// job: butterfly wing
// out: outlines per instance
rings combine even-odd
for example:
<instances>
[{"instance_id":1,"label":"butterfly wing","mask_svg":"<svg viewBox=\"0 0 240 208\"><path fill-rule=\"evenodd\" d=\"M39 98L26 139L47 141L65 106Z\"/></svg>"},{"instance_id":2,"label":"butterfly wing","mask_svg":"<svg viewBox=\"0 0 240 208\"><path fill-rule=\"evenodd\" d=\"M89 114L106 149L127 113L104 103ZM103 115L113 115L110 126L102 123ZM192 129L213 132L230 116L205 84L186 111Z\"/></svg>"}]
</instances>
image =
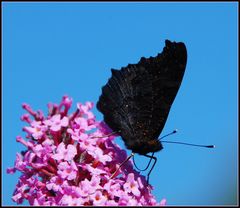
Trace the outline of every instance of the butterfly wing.
<instances>
[{"instance_id":1,"label":"butterfly wing","mask_svg":"<svg viewBox=\"0 0 240 208\"><path fill-rule=\"evenodd\" d=\"M121 70L116 70L112 69L112 75L107 84L102 89L102 93L97 104L98 110L103 113L105 121L113 131L119 132L124 141L126 146L134 152L141 154L158 151L162 149L161 143L157 139L164 126L172 104L180 86L184 74L187 58L186 46L182 43L177 43L166 40L163 52L155 57L143 58L136 64L130 64L126 67L122 67Z\"/></svg>"}]
</instances>

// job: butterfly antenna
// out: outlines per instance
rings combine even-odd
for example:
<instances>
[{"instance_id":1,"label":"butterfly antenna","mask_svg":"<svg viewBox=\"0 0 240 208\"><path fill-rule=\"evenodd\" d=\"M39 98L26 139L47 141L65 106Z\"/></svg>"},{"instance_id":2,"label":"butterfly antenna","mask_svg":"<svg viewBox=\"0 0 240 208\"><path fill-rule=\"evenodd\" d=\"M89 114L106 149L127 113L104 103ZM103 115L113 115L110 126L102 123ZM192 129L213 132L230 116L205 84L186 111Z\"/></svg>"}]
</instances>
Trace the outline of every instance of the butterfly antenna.
<instances>
[{"instance_id":1,"label":"butterfly antenna","mask_svg":"<svg viewBox=\"0 0 240 208\"><path fill-rule=\"evenodd\" d=\"M130 160L130 158L134 156L135 153L132 152L131 155L126 158L120 165L115 172L111 175L110 179L112 179L123 165L129 160Z\"/></svg>"},{"instance_id":2,"label":"butterfly antenna","mask_svg":"<svg viewBox=\"0 0 240 208\"><path fill-rule=\"evenodd\" d=\"M195 146L200 147L211 148L215 148L215 145L204 145L194 144L181 142L175 141L162 141L160 142L169 143L180 144L184 145Z\"/></svg>"},{"instance_id":3,"label":"butterfly antenna","mask_svg":"<svg viewBox=\"0 0 240 208\"><path fill-rule=\"evenodd\" d=\"M170 133L167 134L162 137L159 138L159 140L160 140L166 137L174 134L178 132L178 130L176 129L174 130Z\"/></svg>"},{"instance_id":4,"label":"butterfly antenna","mask_svg":"<svg viewBox=\"0 0 240 208\"><path fill-rule=\"evenodd\" d=\"M161 140L161 142L166 143L170 143L179 144L193 146L201 147L210 148L215 148L215 145L206 145L194 144L182 142L174 141L162 141L163 138L164 138L173 134L177 133L179 131L176 129L174 130L170 133L158 139Z\"/></svg>"}]
</instances>

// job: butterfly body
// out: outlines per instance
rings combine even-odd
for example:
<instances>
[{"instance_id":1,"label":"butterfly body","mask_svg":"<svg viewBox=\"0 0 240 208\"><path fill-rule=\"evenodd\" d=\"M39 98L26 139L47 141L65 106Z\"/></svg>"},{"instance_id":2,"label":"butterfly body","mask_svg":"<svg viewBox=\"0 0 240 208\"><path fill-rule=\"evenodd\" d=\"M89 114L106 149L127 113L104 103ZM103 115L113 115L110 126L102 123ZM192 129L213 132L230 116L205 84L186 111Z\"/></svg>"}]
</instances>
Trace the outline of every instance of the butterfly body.
<instances>
[{"instance_id":1,"label":"butterfly body","mask_svg":"<svg viewBox=\"0 0 240 208\"><path fill-rule=\"evenodd\" d=\"M123 67L119 70L112 69L112 75L105 86L103 86L101 95L97 104L98 110L103 113L105 123L115 132L119 132L127 148L136 153L144 155L150 152L155 152L159 151L163 148L161 143L158 138L165 124L172 104L175 98L182 81L187 61L187 52L184 43L171 42L166 39L163 51L155 57L143 58L136 64L130 64L126 67Z\"/></svg>"}]
</instances>

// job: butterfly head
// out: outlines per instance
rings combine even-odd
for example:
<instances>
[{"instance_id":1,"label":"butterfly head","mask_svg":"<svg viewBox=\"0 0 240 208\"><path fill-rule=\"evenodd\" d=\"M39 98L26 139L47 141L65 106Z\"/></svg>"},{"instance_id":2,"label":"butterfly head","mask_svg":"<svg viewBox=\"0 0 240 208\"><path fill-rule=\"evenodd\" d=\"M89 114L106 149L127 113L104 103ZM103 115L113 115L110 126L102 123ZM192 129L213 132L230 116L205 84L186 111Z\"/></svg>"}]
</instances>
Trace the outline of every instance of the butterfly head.
<instances>
[{"instance_id":1,"label":"butterfly head","mask_svg":"<svg viewBox=\"0 0 240 208\"><path fill-rule=\"evenodd\" d=\"M161 151L159 150L163 149L163 147L160 141L156 139L151 139L153 140L140 140L136 141L135 139L134 143L133 143L129 145L127 145L127 148L132 150L135 154L136 153L143 155L148 154L146 153Z\"/></svg>"}]
</instances>

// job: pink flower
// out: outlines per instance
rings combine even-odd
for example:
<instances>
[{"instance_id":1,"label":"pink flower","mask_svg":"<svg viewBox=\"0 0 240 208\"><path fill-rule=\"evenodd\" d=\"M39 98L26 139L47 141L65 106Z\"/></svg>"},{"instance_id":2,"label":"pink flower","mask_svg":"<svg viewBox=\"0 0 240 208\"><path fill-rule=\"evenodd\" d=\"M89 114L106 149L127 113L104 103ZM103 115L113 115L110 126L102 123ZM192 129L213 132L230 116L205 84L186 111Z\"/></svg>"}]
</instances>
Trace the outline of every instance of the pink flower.
<instances>
[{"instance_id":1,"label":"pink flower","mask_svg":"<svg viewBox=\"0 0 240 208\"><path fill-rule=\"evenodd\" d=\"M53 131L58 131L62 128L60 127L67 127L68 125L68 119L65 115L61 120L61 118L60 114L58 114L53 116L49 119L44 121L44 124L50 126L50 129Z\"/></svg>"},{"instance_id":2,"label":"pink flower","mask_svg":"<svg viewBox=\"0 0 240 208\"><path fill-rule=\"evenodd\" d=\"M96 147L95 144L96 144L95 140L94 140L90 138L85 134L81 134L80 138L79 136L80 145L81 143L80 148L84 150L93 151L91 152L95 151Z\"/></svg>"},{"instance_id":3,"label":"pink flower","mask_svg":"<svg viewBox=\"0 0 240 208\"><path fill-rule=\"evenodd\" d=\"M61 178L64 179L72 180L76 178L78 168L77 170L77 168L75 162L72 161L70 165L68 162L62 162L58 165L58 169L59 169L57 173L58 173Z\"/></svg>"},{"instance_id":4,"label":"pink flower","mask_svg":"<svg viewBox=\"0 0 240 208\"><path fill-rule=\"evenodd\" d=\"M124 185L124 190L129 193L133 193L136 196L140 196L140 193L138 184L134 179L134 175L133 173L129 173L127 178L127 182Z\"/></svg>"},{"instance_id":5,"label":"pink flower","mask_svg":"<svg viewBox=\"0 0 240 208\"><path fill-rule=\"evenodd\" d=\"M25 140L20 136L17 136L16 139L16 141L21 143L27 147L30 148L34 147L32 146L34 145L30 142Z\"/></svg>"},{"instance_id":6,"label":"pink flower","mask_svg":"<svg viewBox=\"0 0 240 208\"><path fill-rule=\"evenodd\" d=\"M19 203L22 203L22 198L23 200L22 195L24 195L20 192L18 193L14 195L13 194L12 200Z\"/></svg>"},{"instance_id":7,"label":"pink flower","mask_svg":"<svg viewBox=\"0 0 240 208\"><path fill-rule=\"evenodd\" d=\"M70 128L68 128L67 130L67 134L68 132L70 134L72 139L76 141L79 141L80 137L79 134L81 133L79 131L73 130Z\"/></svg>"},{"instance_id":8,"label":"pink flower","mask_svg":"<svg viewBox=\"0 0 240 208\"><path fill-rule=\"evenodd\" d=\"M88 123L86 119L82 117L79 117L75 119L76 124L80 125L79 126L79 131L84 132L90 130L89 126L88 128Z\"/></svg>"},{"instance_id":9,"label":"pink flower","mask_svg":"<svg viewBox=\"0 0 240 208\"><path fill-rule=\"evenodd\" d=\"M138 206L139 204L137 199L135 198L130 198L129 200L128 198L128 202L127 205L130 206Z\"/></svg>"},{"instance_id":10,"label":"pink flower","mask_svg":"<svg viewBox=\"0 0 240 208\"><path fill-rule=\"evenodd\" d=\"M93 205L102 205L106 203L107 199L107 197L103 195L101 191L97 191L95 192L93 193L95 194L90 195L90 199L93 201Z\"/></svg>"},{"instance_id":11,"label":"pink flower","mask_svg":"<svg viewBox=\"0 0 240 208\"><path fill-rule=\"evenodd\" d=\"M89 194L89 192L94 192L95 190L92 191L91 188L92 188L89 180L85 178L83 181L82 180L80 184L81 190L80 191L82 196L85 197L87 197Z\"/></svg>"},{"instance_id":12,"label":"pink flower","mask_svg":"<svg viewBox=\"0 0 240 208\"><path fill-rule=\"evenodd\" d=\"M33 206L35 206L46 205L44 206L48 205L49 207L50 203L45 201L46 196L47 195L40 192L38 192L38 197L34 199Z\"/></svg>"},{"instance_id":13,"label":"pink flower","mask_svg":"<svg viewBox=\"0 0 240 208\"><path fill-rule=\"evenodd\" d=\"M97 189L101 188L99 184L100 182L100 178L98 177L92 177L92 180L90 181L87 179L83 179L85 180L81 181L81 186L80 184L81 190L81 195L84 196L88 196L89 194L93 194Z\"/></svg>"},{"instance_id":14,"label":"pink flower","mask_svg":"<svg viewBox=\"0 0 240 208\"><path fill-rule=\"evenodd\" d=\"M66 94L64 97L63 95L62 101L58 108L59 110L63 105L65 107L64 111L64 115L66 115L68 111L72 104L72 98L69 98Z\"/></svg>"},{"instance_id":15,"label":"pink flower","mask_svg":"<svg viewBox=\"0 0 240 208\"><path fill-rule=\"evenodd\" d=\"M76 141L79 141L81 145L80 148L84 150L86 150L95 151L96 147L96 140L92 139L94 138L89 137L89 135L78 130L73 131L73 130L68 128L67 131L71 136L72 139Z\"/></svg>"},{"instance_id":16,"label":"pink flower","mask_svg":"<svg viewBox=\"0 0 240 208\"><path fill-rule=\"evenodd\" d=\"M89 171L91 175L97 176L101 174L107 174L107 172L103 169L101 169L97 167L92 167L92 165L86 164L85 165L86 169Z\"/></svg>"},{"instance_id":17,"label":"pink flower","mask_svg":"<svg viewBox=\"0 0 240 208\"><path fill-rule=\"evenodd\" d=\"M95 206L99 205L104 206L134 206L165 205L167 200L163 199L160 203L156 202L155 198L151 193L152 187L147 184L145 177L134 170L132 162L128 161L118 172L117 176L112 176L118 166L127 156L126 151L121 149L113 140L117 135L106 136L111 133L111 129L103 122L96 121L94 114L90 111L93 107L93 102L86 102L84 105L78 102L77 107L74 113L68 113L72 104L72 99L67 96L63 96L60 104L48 104L48 115L44 116L42 111L34 111L28 104L23 104L23 108L29 112L21 118L29 125L22 129L27 132L26 139L18 135L16 141L24 145L25 150L20 153L17 153L14 167L7 169L7 173L13 174L18 170L21 174L12 197L13 201L21 205L26 199L30 205L41 206ZM32 115L33 120L29 119Z\"/></svg>"},{"instance_id":18,"label":"pink flower","mask_svg":"<svg viewBox=\"0 0 240 208\"><path fill-rule=\"evenodd\" d=\"M119 197L123 196L122 195L121 184L118 183L113 180L109 180L104 186L104 189L109 191L110 195L114 198L115 196ZM120 189L121 191L119 191Z\"/></svg>"},{"instance_id":19,"label":"pink flower","mask_svg":"<svg viewBox=\"0 0 240 208\"><path fill-rule=\"evenodd\" d=\"M38 140L39 139L43 136L47 128L46 126L42 125L41 121L32 121L31 123L31 127L24 127L24 130L34 137L34 138Z\"/></svg>"},{"instance_id":20,"label":"pink flower","mask_svg":"<svg viewBox=\"0 0 240 208\"><path fill-rule=\"evenodd\" d=\"M161 206L165 206L167 204L167 200L166 199L162 199L159 204Z\"/></svg>"},{"instance_id":21,"label":"pink flower","mask_svg":"<svg viewBox=\"0 0 240 208\"><path fill-rule=\"evenodd\" d=\"M25 114L21 116L21 120L27 122L27 123L31 123L32 122L30 118L30 115L29 114Z\"/></svg>"},{"instance_id":22,"label":"pink flower","mask_svg":"<svg viewBox=\"0 0 240 208\"><path fill-rule=\"evenodd\" d=\"M56 151L57 153L52 156L52 158L58 160L58 161L65 160L67 161L72 160L77 153L76 147L75 146L70 144L69 144L66 149L66 147L64 143L62 143L64 142L60 143Z\"/></svg>"},{"instance_id":23,"label":"pink flower","mask_svg":"<svg viewBox=\"0 0 240 208\"><path fill-rule=\"evenodd\" d=\"M106 206L118 206L118 203L114 200L107 200L105 203Z\"/></svg>"},{"instance_id":24,"label":"pink flower","mask_svg":"<svg viewBox=\"0 0 240 208\"><path fill-rule=\"evenodd\" d=\"M60 202L61 205L65 205L72 206L73 204L73 200L74 200L72 196L70 195L63 195L63 196Z\"/></svg>"},{"instance_id":25,"label":"pink flower","mask_svg":"<svg viewBox=\"0 0 240 208\"><path fill-rule=\"evenodd\" d=\"M27 168L27 164L24 160L23 162L23 156L21 154L17 153L16 155L15 168L20 171L25 171Z\"/></svg>"},{"instance_id":26,"label":"pink flower","mask_svg":"<svg viewBox=\"0 0 240 208\"><path fill-rule=\"evenodd\" d=\"M88 153L93 156L96 160L102 162L100 163L106 164L106 162L108 162L112 160L112 158L106 154L103 153L103 150L97 147L96 147L94 151L89 151Z\"/></svg>"},{"instance_id":27,"label":"pink flower","mask_svg":"<svg viewBox=\"0 0 240 208\"><path fill-rule=\"evenodd\" d=\"M84 114L88 115L92 112L88 111L92 109L94 104L91 102L86 102L85 105L81 104L82 103L77 103L77 107L80 111L83 115Z\"/></svg>"},{"instance_id":28,"label":"pink flower","mask_svg":"<svg viewBox=\"0 0 240 208\"><path fill-rule=\"evenodd\" d=\"M59 191L63 190L62 189L61 186L63 183L63 179L61 177L55 176L51 178L49 182L47 182L46 187L48 190L52 190L56 192Z\"/></svg>"},{"instance_id":29,"label":"pink flower","mask_svg":"<svg viewBox=\"0 0 240 208\"><path fill-rule=\"evenodd\" d=\"M16 168L7 168L7 172L8 174L12 174L16 172Z\"/></svg>"},{"instance_id":30,"label":"pink flower","mask_svg":"<svg viewBox=\"0 0 240 208\"><path fill-rule=\"evenodd\" d=\"M95 122L95 118L94 114L90 111L93 107L93 103L91 102L86 102L85 105L80 104L82 103L77 103L77 107L82 115L86 116L87 117L87 121L90 129L94 128L96 127Z\"/></svg>"},{"instance_id":31,"label":"pink flower","mask_svg":"<svg viewBox=\"0 0 240 208\"><path fill-rule=\"evenodd\" d=\"M34 156L35 155L42 159L43 162L47 162L47 160L51 157L53 149L55 149L54 146L48 145L50 144L43 143L42 144L38 144L33 147L32 148L34 154L35 152Z\"/></svg>"}]
</instances>

